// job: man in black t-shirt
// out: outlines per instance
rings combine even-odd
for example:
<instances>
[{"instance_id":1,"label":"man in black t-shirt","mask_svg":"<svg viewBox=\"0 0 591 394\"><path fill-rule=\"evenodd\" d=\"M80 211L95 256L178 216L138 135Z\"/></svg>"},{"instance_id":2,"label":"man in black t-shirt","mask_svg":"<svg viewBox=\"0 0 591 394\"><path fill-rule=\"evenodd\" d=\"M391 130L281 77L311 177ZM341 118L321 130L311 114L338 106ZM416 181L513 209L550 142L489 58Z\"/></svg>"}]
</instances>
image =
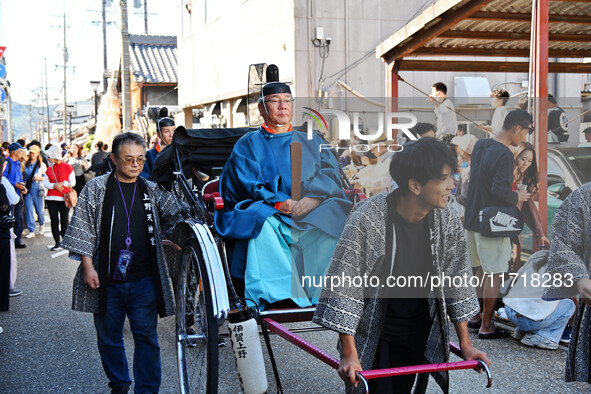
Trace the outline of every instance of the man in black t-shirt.
<instances>
[{"instance_id":1,"label":"man in black t-shirt","mask_svg":"<svg viewBox=\"0 0 591 394\"><path fill-rule=\"evenodd\" d=\"M474 146L471 159L470 182L465 213L465 227L471 263L473 267L480 267L477 275L484 278L481 287L483 302L483 312L471 320L467 326L479 329L478 338L483 339L491 339L505 337L509 333L495 327L492 318L499 293L501 279L498 275L508 271L508 264L512 254L510 237L487 237L480 234L480 224L479 213L483 208L499 206L516 206L518 201L527 201L531 195L525 190L512 191L514 163L515 159L508 146L518 146L525 138L527 134L533 132L532 116L524 110L513 110L506 115L502 131L493 138L479 141Z\"/></svg>"},{"instance_id":2,"label":"man in black t-shirt","mask_svg":"<svg viewBox=\"0 0 591 394\"><path fill-rule=\"evenodd\" d=\"M157 333L157 318L174 315L174 303L171 285L162 245L162 236L180 220L179 211L170 193L164 191L153 183L138 177L143 167L147 144L139 135L132 133L123 133L114 138L111 158L116 167L114 172L91 179L82 191L71 222L61 246L71 252L70 257L82 261L74 281L73 310L93 313L100 356L112 392L127 392L132 384L129 372L123 339L123 327L127 316L135 343L133 373L136 392L158 392L161 381L160 352Z\"/></svg>"},{"instance_id":3,"label":"man in black t-shirt","mask_svg":"<svg viewBox=\"0 0 591 394\"><path fill-rule=\"evenodd\" d=\"M429 277L466 278L470 273L464 234L459 217L447 207L453 188L452 174L457 171L457 160L444 143L434 138L425 138L405 144L403 150L394 154L390 166L390 174L399 187L389 195L379 194L357 204L349 216L344 230L335 250L327 276L329 284L323 289L313 321L339 333L341 357L338 373L346 383L358 386L356 372L369 369L379 369L449 361L449 331L447 315L453 324L458 337L463 357L468 360L480 359L489 364L486 354L473 347L469 337L466 321L479 311L475 290L468 285L454 285L430 286ZM415 379L414 374L399 377L370 380L370 392L410 392ZM444 392L449 389L447 372L437 373L436 379ZM369 285L365 287L353 284L356 278L370 277ZM337 285L331 278L346 278L353 282L342 281Z\"/></svg>"}]
</instances>

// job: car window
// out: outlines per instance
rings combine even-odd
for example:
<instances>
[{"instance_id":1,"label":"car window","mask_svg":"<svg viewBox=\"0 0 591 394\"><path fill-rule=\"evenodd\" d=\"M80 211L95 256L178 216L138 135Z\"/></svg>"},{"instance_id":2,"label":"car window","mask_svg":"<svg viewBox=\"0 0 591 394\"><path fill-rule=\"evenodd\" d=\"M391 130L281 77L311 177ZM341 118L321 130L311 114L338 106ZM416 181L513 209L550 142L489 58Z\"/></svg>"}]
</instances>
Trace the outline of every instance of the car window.
<instances>
[{"instance_id":1,"label":"car window","mask_svg":"<svg viewBox=\"0 0 591 394\"><path fill-rule=\"evenodd\" d=\"M588 155L566 156L566 158L581 178L583 184L591 181L591 151Z\"/></svg>"},{"instance_id":2,"label":"car window","mask_svg":"<svg viewBox=\"0 0 591 394\"><path fill-rule=\"evenodd\" d=\"M555 183L560 179L565 179L565 175L561 170L556 161L551 157L549 157L548 160L547 166L548 181L549 185Z\"/></svg>"},{"instance_id":3,"label":"car window","mask_svg":"<svg viewBox=\"0 0 591 394\"><path fill-rule=\"evenodd\" d=\"M563 202L569 194L578 187L577 183L573 177L565 167L565 165L560 159L560 164L555 157L549 156L548 159L548 195L554 197Z\"/></svg>"}]
</instances>

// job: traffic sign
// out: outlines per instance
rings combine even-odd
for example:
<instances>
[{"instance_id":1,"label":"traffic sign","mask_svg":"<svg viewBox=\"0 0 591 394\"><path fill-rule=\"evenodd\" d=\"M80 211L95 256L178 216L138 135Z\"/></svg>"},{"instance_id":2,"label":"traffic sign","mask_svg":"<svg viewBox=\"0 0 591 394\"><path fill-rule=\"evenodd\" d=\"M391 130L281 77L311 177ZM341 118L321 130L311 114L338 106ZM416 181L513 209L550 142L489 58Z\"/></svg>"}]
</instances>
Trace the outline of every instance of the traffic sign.
<instances>
[{"instance_id":1,"label":"traffic sign","mask_svg":"<svg viewBox=\"0 0 591 394\"><path fill-rule=\"evenodd\" d=\"M6 47L0 46L0 58L2 57L4 52L6 49Z\"/></svg>"},{"instance_id":2,"label":"traffic sign","mask_svg":"<svg viewBox=\"0 0 591 394\"><path fill-rule=\"evenodd\" d=\"M3 78L6 74L6 67L2 64L0 64L0 78Z\"/></svg>"},{"instance_id":3,"label":"traffic sign","mask_svg":"<svg viewBox=\"0 0 591 394\"><path fill-rule=\"evenodd\" d=\"M6 118L6 106L4 104L0 104L0 120L5 120Z\"/></svg>"},{"instance_id":4,"label":"traffic sign","mask_svg":"<svg viewBox=\"0 0 591 394\"><path fill-rule=\"evenodd\" d=\"M0 103L5 101L6 97L6 93L4 89L0 89Z\"/></svg>"}]
</instances>

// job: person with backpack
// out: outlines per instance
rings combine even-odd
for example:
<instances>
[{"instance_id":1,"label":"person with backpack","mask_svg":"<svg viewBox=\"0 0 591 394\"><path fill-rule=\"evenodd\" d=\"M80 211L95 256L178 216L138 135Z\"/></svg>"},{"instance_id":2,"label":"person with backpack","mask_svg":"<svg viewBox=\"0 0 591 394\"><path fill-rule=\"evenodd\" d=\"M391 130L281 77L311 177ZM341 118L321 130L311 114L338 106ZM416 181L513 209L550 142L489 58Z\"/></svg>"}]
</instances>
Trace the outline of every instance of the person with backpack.
<instances>
[{"instance_id":1,"label":"person with backpack","mask_svg":"<svg viewBox=\"0 0 591 394\"><path fill-rule=\"evenodd\" d=\"M508 146L518 146L525 138L527 134L533 133L533 120L530 114L522 110L513 110L506 115L501 132L492 138L479 140L475 145L472 152L470 175L470 186L468 192L464 224L471 263L473 267L478 267L478 276L484 278L478 291L483 300L482 313L468 322L468 328L479 329L478 339L493 339L508 336L507 332L494 326L492 318L499 292L502 273L508 272L511 249L510 237L505 233L518 230L513 225L516 218L506 212L514 214L518 202L527 202L531 194L525 190L512 191L515 158ZM482 213L486 210L488 212L499 212L488 221ZM511 218L503 221L499 218Z\"/></svg>"}]
</instances>

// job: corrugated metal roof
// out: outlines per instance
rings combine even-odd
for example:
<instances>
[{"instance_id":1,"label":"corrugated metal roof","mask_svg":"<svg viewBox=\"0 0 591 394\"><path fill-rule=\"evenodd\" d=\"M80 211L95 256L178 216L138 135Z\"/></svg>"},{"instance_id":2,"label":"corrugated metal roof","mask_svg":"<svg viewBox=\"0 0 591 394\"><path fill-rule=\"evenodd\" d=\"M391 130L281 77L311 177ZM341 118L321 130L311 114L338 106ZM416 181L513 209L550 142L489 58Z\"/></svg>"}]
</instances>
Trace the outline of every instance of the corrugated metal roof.
<instances>
[{"instance_id":1,"label":"corrugated metal roof","mask_svg":"<svg viewBox=\"0 0 591 394\"><path fill-rule=\"evenodd\" d=\"M532 4L531 0L441 0L435 3L416 18L384 41L376 49L376 57L385 57L390 60L402 58L411 55L459 55L529 57ZM591 57L591 0L549 0L549 57L568 58Z\"/></svg>"},{"instance_id":2,"label":"corrugated metal roof","mask_svg":"<svg viewBox=\"0 0 591 394\"><path fill-rule=\"evenodd\" d=\"M177 41L175 36L130 35L130 48L131 68L133 77L136 82L149 83L178 83L177 74Z\"/></svg>"}]
</instances>

